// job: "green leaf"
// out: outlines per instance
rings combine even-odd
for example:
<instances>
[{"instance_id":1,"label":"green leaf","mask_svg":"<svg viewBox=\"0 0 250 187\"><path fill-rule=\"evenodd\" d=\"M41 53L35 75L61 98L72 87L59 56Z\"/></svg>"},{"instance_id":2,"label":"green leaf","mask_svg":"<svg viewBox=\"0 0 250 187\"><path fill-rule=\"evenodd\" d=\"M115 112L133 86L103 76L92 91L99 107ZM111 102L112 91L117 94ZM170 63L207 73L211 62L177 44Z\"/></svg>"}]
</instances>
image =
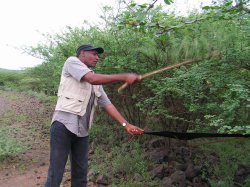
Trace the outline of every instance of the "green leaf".
<instances>
[{"instance_id":1,"label":"green leaf","mask_svg":"<svg viewBox=\"0 0 250 187\"><path fill-rule=\"evenodd\" d=\"M135 3L132 3L131 2L130 7L134 7L138 4Z\"/></svg>"},{"instance_id":2,"label":"green leaf","mask_svg":"<svg viewBox=\"0 0 250 187\"><path fill-rule=\"evenodd\" d=\"M165 3L169 5L174 2L172 1L174 0L164 0Z\"/></svg>"}]
</instances>

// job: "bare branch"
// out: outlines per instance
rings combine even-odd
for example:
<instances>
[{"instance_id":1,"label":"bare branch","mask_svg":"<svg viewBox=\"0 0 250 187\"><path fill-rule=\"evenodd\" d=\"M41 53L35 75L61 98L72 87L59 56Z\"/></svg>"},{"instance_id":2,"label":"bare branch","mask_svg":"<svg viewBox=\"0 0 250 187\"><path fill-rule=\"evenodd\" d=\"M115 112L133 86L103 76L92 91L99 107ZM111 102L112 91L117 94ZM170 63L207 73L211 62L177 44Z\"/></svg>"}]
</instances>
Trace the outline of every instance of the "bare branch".
<instances>
[{"instance_id":1,"label":"bare branch","mask_svg":"<svg viewBox=\"0 0 250 187\"><path fill-rule=\"evenodd\" d=\"M159 0L155 0L152 4L151 3L145 13L146 15L150 9L154 7L154 4Z\"/></svg>"}]
</instances>

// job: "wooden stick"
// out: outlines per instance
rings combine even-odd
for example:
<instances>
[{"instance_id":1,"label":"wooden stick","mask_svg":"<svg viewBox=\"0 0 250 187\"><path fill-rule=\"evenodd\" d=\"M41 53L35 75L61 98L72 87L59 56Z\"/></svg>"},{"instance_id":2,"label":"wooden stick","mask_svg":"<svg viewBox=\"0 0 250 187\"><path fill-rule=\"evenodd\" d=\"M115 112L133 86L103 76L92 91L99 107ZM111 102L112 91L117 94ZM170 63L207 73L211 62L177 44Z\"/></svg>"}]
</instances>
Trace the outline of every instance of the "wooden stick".
<instances>
[{"instance_id":1,"label":"wooden stick","mask_svg":"<svg viewBox=\"0 0 250 187\"><path fill-rule=\"evenodd\" d=\"M143 79L159 73L169 70L185 65L193 63L209 58L219 56L222 54L218 52L213 52L213 53L205 58L203 58L192 60L188 60L181 63L176 64L169 66L156 70L153 71L145 74L141 75L141 80L143 80ZM124 83L121 87L118 88L118 93L121 93L125 88L129 86L128 83Z\"/></svg>"}]
</instances>

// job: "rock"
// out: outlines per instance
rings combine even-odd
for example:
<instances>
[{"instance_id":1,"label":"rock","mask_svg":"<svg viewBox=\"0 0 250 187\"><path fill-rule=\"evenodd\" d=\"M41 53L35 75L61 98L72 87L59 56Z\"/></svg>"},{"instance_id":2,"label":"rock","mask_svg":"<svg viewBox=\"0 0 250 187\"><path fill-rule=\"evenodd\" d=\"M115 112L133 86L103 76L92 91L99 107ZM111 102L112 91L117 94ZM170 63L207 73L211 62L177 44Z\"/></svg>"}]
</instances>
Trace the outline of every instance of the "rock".
<instances>
[{"instance_id":1,"label":"rock","mask_svg":"<svg viewBox=\"0 0 250 187\"><path fill-rule=\"evenodd\" d=\"M95 187L105 187L107 185L99 184Z\"/></svg>"},{"instance_id":2,"label":"rock","mask_svg":"<svg viewBox=\"0 0 250 187\"><path fill-rule=\"evenodd\" d=\"M103 185L108 185L109 183L109 178L107 176L103 175L99 175L96 180L96 182L99 186L100 184Z\"/></svg>"},{"instance_id":3,"label":"rock","mask_svg":"<svg viewBox=\"0 0 250 187\"><path fill-rule=\"evenodd\" d=\"M198 182L200 183L193 183L193 187L210 187L210 185L206 183L202 182Z\"/></svg>"},{"instance_id":4,"label":"rock","mask_svg":"<svg viewBox=\"0 0 250 187\"><path fill-rule=\"evenodd\" d=\"M173 167L177 169L178 170L180 170L185 171L187 167L186 164L183 164L179 162L175 161L171 161L167 164L171 167Z\"/></svg>"},{"instance_id":5,"label":"rock","mask_svg":"<svg viewBox=\"0 0 250 187\"><path fill-rule=\"evenodd\" d=\"M177 161L178 160L176 156L177 156L175 152L173 151L171 151L168 155L168 160L171 161Z\"/></svg>"},{"instance_id":6,"label":"rock","mask_svg":"<svg viewBox=\"0 0 250 187\"><path fill-rule=\"evenodd\" d=\"M89 152L90 155L94 154L94 149L90 149Z\"/></svg>"},{"instance_id":7,"label":"rock","mask_svg":"<svg viewBox=\"0 0 250 187\"><path fill-rule=\"evenodd\" d=\"M195 183L194 182L193 187L203 187L205 186L201 183Z\"/></svg>"},{"instance_id":8,"label":"rock","mask_svg":"<svg viewBox=\"0 0 250 187\"><path fill-rule=\"evenodd\" d=\"M182 171L178 171L174 172L170 177L172 182L172 184L179 186L177 187L186 187L186 177L184 172Z\"/></svg>"},{"instance_id":9,"label":"rock","mask_svg":"<svg viewBox=\"0 0 250 187\"><path fill-rule=\"evenodd\" d=\"M187 167L185 171L186 177L188 180L192 181L193 178L197 176L201 173L201 171L199 167L195 167L192 162L189 162L187 165Z\"/></svg>"},{"instance_id":10,"label":"rock","mask_svg":"<svg viewBox=\"0 0 250 187\"><path fill-rule=\"evenodd\" d=\"M154 139L153 139L147 143L147 147L150 149L160 148L165 147L167 143L166 144L166 139L164 138L156 138Z\"/></svg>"},{"instance_id":11,"label":"rock","mask_svg":"<svg viewBox=\"0 0 250 187\"><path fill-rule=\"evenodd\" d=\"M239 165L236 173L237 176L242 176L250 174L250 167L248 167L243 165Z\"/></svg>"},{"instance_id":12,"label":"rock","mask_svg":"<svg viewBox=\"0 0 250 187\"><path fill-rule=\"evenodd\" d=\"M199 176L197 176L193 178L193 187L210 187L210 186L207 182L203 181L201 177Z\"/></svg>"},{"instance_id":13,"label":"rock","mask_svg":"<svg viewBox=\"0 0 250 187\"><path fill-rule=\"evenodd\" d=\"M249 166L241 165L243 164L239 165L238 166L234 179L234 181L241 184L242 182L243 184L246 179L249 179L250 175L250 168Z\"/></svg>"},{"instance_id":14,"label":"rock","mask_svg":"<svg viewBox=\"0 0 250 187\"><path fill-rule=\"evenodd\" d=\"M90 169L87 175L88 180L91 181L95 181L95 180L98 175L98 173L93 171L93 170Z\"/></svg>"},{"instance_id":15,"label":"rock","mask_svg":"<svg viewBox=\"0 0 250 187\"><path fill-rule=\"evenodd\" d=\"M144 180L142 175L138 174L140 173L135 173L134 176L134 180L139 181L137 182L142 182Z\"/></svg>"},{"instance_id":16,"label":"rock","mask_svg":"<svg viewBox=\"0 0 250 187\"><path fill-rule=\"evenodd\" d=\"M45 166L46 164L47 163L44 162L40 163L40 166Z\"/></svg>"},{"instance_id":17,"label":"rock","mask_svg":"<svg viewBox=\"0 0 250 187\"><path fill-rule=\"evenodd\" d=\"M153 179L156 178L163 179L164 175L164 166L162 165L160 165L158 166L151 171L150 172L151 175Z\"/></svg>"},{"instance_id":18,"label":"rock","mask_svg":"<svg viewBox=\"0 0 250 187\"><path fill-rule=\"evenodd\" d=\"M169 166L168 166L165 168L164 175L165 176L169 177L171 175L176 171L175 167Z\"/></svg>"},{"instance_id":19,"label":"rock","mask_svg":"<svg viewBox=\"0 0 250 187\"><path fill-rule=\"evenodd\" d=\"M152 162L156 164L162 164L163 162L167 162L168 160L168 152L164 150L159 151L155 150L155 151L148 152L145 156L145 158L149 159Z\"/></svg>"},{"instance_id":20,"label":"rock","mask_svg":"<svg viewBox=\"0 0 250 187\"><path fill-rule=\"evenodd\" d=\"M191 150L189 148L185 147L181 147L181 151L184 158L186 158L186 160L189 160L192 154Z\"/></svg>"},{"instance_id":21,"label":"rock","mask_svg":"<svg viewBox=\"0 0 250 187\"><path fill-rule=\"evenodd\" d=\"M95 183L93 182L88 182L87 187L96 187Z\"/></svg>"},{"instance_id":22,"label":"rock","mask_svg":"<svg viewBox=\"0 0 250 187\"><path fill-rule=\"evenodd\" d=\"M163 180L163 186L166 187L172 187L172 181L170 177L164 177Z\"/></svg>"},{"instance_id":23,"label":"rock","mask_svg":"<svg viewBox=\"0 0 250 187\"><path fill-rule=\"evenodd\" d=\"M201 183L202 181L200 177L194 177L192 181L194 184L197 183Z\"/></svg>"}]
</instances>

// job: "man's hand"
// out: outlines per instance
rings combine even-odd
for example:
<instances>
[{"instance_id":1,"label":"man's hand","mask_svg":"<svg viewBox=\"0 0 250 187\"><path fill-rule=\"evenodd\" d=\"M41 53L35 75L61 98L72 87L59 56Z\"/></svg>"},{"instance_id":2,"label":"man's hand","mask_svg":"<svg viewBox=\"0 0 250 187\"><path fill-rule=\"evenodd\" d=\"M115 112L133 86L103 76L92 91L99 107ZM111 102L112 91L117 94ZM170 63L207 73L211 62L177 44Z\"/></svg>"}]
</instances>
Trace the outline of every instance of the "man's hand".
<instances>
[{"instance_id":1,"label":"man's hand","mask_svg":"<svg viewBox=\"0 0 250 187\"><path fill-rule=\"evenodd\" d=\"M126 126L125 127L127 132L132 135L142 135L144 132L144 130L138 127L131 124L126 124Z\"/></svg>"},{"instance_id":2,"label":"man's hand","mask_svg":"<svg viewBox=\"0 0 250 187\"><path fill-rule=\"evenodd\" d=\"M136 82L141 80L141 75L136 74L132 73L127 73L125 74L126 76L125 82L130 85Z\"/></svg>"}]
</instances>

